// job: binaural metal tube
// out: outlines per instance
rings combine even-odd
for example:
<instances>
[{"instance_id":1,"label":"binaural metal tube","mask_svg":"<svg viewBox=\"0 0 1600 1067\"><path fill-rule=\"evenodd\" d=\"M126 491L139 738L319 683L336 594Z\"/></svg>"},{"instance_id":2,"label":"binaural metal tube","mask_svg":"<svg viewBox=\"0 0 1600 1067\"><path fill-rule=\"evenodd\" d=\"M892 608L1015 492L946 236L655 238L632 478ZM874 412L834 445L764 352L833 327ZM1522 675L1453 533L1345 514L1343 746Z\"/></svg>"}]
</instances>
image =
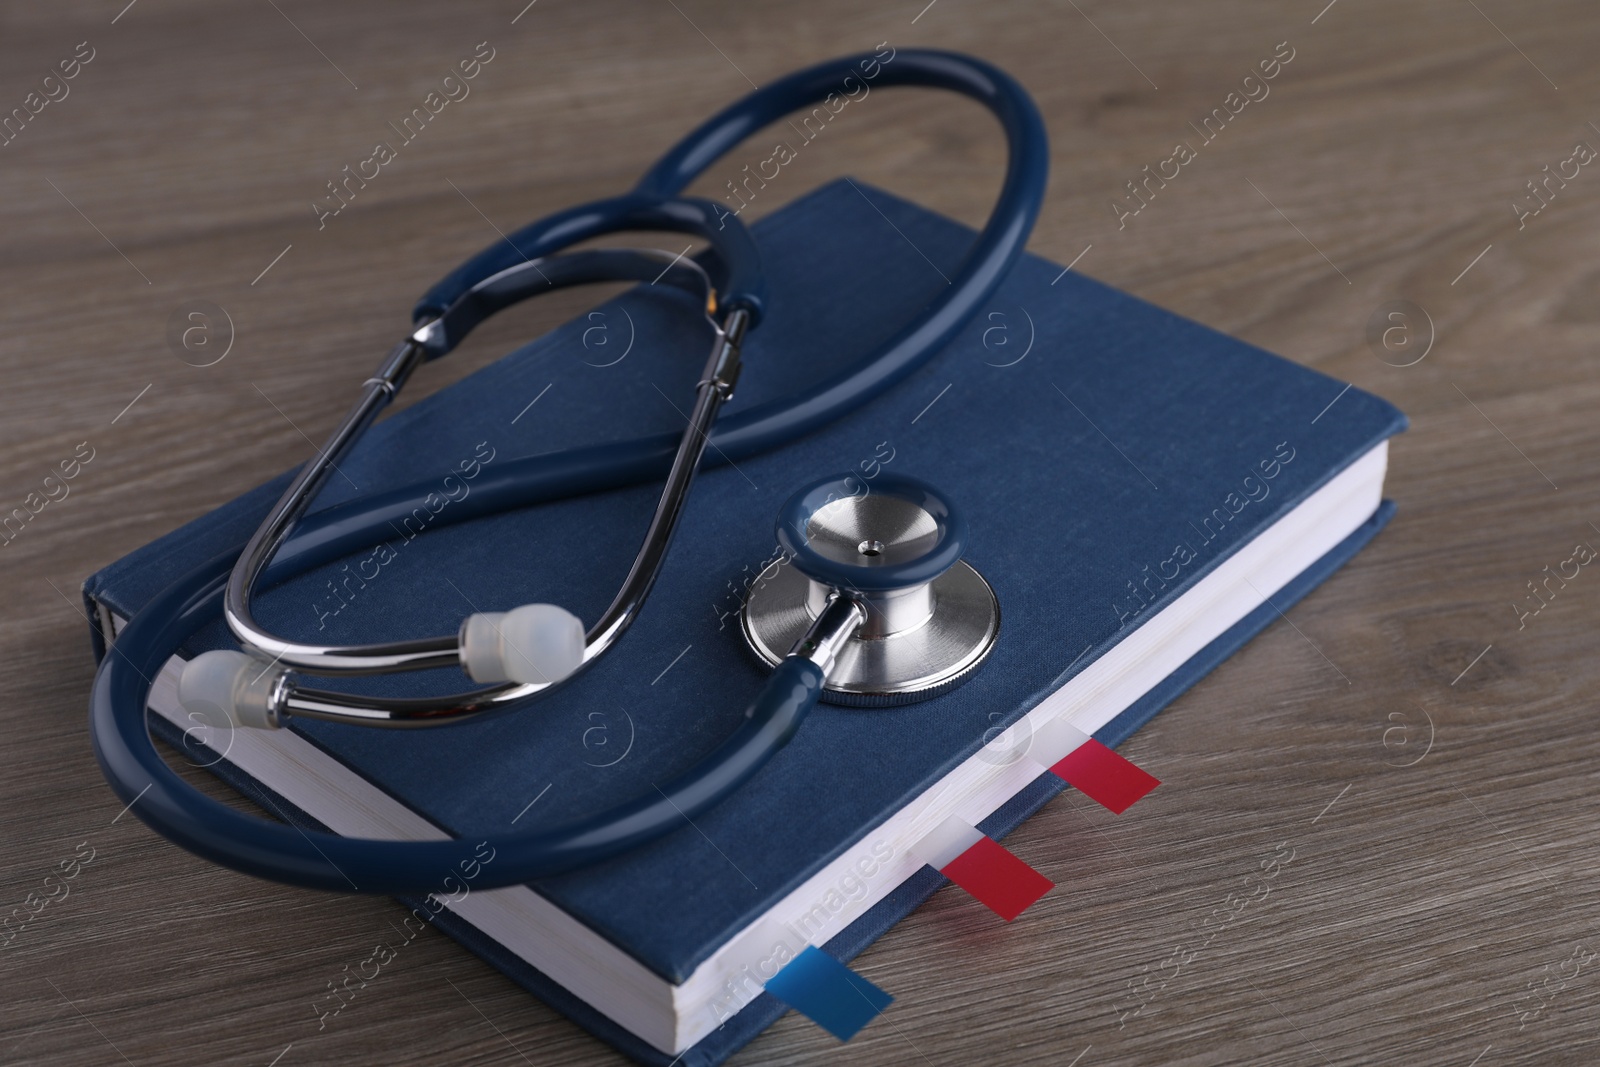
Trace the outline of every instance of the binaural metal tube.
<instances>
[{"instance_id":1,"label":"binaural metal tube","mask_svg":"<svg viewBox=\"0 0 1600 1067\"><path fill-rule=\"evenodd\" d=\"M723 403L732 395L740 369L740 346L750 318L747 311L735 309L720 328L696 394L696 401L646 534L628 574L608 608L586 635L581 671L607 651L632 624L656 580L709 438L709 432ZM462 720L524 700L552 687L550 683L508 683L442 697L386 698L312 689L293 684L286 686L280 712L323 720L403 728ZM434 640L442 647L440 661L427 666L446 666L458 663L459 642L456 637ZM384 659L395 646L366 646L361 653L376 652ZM415 668L391 666L361 673ZM349 655L350 649L337 649L336 654ZM435 642L408 642L415 647Z\"/></svg>"},{"instance_id":2,"label":"binaural metal tube","mask_svg":"<svg viewBox=\"0 0 1600 1067\"><path fill-rule=\"evenodd\" d=\"M342 457L400 390L416 366L448 351L487 314L530 295L567 285L622 278L646 279L695 292L705 301L706 319L718 337L709 368L720 367L729 357L729 327L739 331L731 344L732 374L721 393L725 400L737 375L738 343L749 320L747 311L730 312L726 328L710 317L718 301L715 287L699 263L650 249L600 249L523 262L480 281L437 317L424 321L384 359L374 376L364 381L361 396L314 459L302 468L247 544L231 572L224 599L224 619L242 646L269 662L314 673L362 675L453 666L459 663L459 635L366 645L340 646L288 640L271 633L254 620L249 599L257 582ZM698 433L702 444L710 425L709 420Z\"/></svg>"},{"instance_id":3,"label":"binaural metal tube","mask_svg":"<svg viewBox=\"0 0 1600 1067\"><path fill-rule=\"evenodd\" d=\"M292 641L277 637L256 623L250 608L250 594L261 574L347 451L391 400L426 355L415 334L392 349L374 376L363 383L361 396L315 457L301 469L246 545L230 575L225 595L224 619L246 649L270 661L313 670L326 669L352 673L368 673L445 666L455 662L453 639L430 639L341 648Z\"/></svg>"}]
</instances>

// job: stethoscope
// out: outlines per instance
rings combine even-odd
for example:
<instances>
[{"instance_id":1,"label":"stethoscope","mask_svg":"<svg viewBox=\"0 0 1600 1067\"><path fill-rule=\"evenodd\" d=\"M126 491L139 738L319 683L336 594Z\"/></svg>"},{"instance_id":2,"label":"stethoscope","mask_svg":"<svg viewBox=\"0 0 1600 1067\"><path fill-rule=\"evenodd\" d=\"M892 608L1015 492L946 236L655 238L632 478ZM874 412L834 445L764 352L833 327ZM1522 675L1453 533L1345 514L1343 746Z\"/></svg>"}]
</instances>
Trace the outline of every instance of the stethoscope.
<instances>
[{"instance_id":1,"label":"stethoscope","mask_svg":"<svg viewBox=\"0 0 1600 1067\"><path fill-rule=\"evenodd\" d=\"M524 883L611 857L680 827L742 785L789 740L818 701L877 706L928 699L966 681L995 646L999 602L979 573L962 559L968 526L953 504L921 480L883 472L868 485L847 476L821 479L797 492L780 512L776 530L786 564L748 598L740 617L746 641L774 670L735 732L691 769L638 798L559 827L491 838L493 863L483 863L482 842L461 839L414 841L349 838L247 816L196 791L162 761L146 729L151 681L190 636L220 612L245 651L208 651L185 664L178 689L185 710L220 724L274 729L293 718L408 729L457 722L517 705L569 679L617 643L650 592L698 468L765 450L803 435L877 396L929 360L983 306L1022 251L1044 196L1048 147L1041 117L1021 85L987 62L948 52L906 49L889 58L843 57L790 75L717 113L666 153L628 195L574 207L531 224L464 263L429 291L412 311L416 329L387 356L327 445L301 470L245 546L196 567L151 600L119 633L95 676L90 724L96 757L115 792L152 828L196 854L246 873L315 888L399 894L435 891L443 877L471 865L478 888ZM484 471L471 496L437 518L438 525L665 476L665 485L630 572L609 607L591 628L553 604L471 615L455 635L363 646L312 645L271 634L251 614L251 592L383 540L434 488L424 483L306 513L323 481L420 363L444 355L488 315L530 296L575 284L618 280L650 282L690 293L713 339L685 431L517 459ZM803 392L718 419L738 380L742 342L762 318L762 274L755 246L737 218L719 205L677 194L747 136L794 111L849 91L851 81L950 88L983 104L1001 120L1010 150L1005 179L991 216L945 290L870 357ZM376 674L454 666L488 687L440 697L381 697L310 688L301 676ZM562 251L589 238L625 230L689 232L710 242L707 266L647 250Z\"/></svg>"}]
</instances>

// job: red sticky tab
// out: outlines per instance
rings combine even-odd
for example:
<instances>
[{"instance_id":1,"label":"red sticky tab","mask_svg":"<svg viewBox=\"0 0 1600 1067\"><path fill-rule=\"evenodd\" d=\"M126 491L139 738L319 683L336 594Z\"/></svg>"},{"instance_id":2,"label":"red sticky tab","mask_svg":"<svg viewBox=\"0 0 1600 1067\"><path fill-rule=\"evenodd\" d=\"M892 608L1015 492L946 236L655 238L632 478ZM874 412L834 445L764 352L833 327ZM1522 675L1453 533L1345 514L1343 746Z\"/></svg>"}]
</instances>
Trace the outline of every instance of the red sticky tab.
<instances>
[{"instance_id":1,"label":"red sticky tab","mask_svg":"<svg viewBox=\"0 0 1600 1067\"><path fill-rule=\"evenodd\" d=\"M942 873L1008 922L1012 920L1053 887L1053 883L1001 845L985 836L941 869Z\"/></svg>"},{"instance_id":2,"label":"red sticky tab","mask_svg":"<svg viewBox=\"0 0 1600 1067\"><path fill-rule=\"evenodd\" d=\"M1160 784L1159 780L1092 738L1051 767L1052 772L1112 812L1119 814Z\"/></svg>"}]
</instances>

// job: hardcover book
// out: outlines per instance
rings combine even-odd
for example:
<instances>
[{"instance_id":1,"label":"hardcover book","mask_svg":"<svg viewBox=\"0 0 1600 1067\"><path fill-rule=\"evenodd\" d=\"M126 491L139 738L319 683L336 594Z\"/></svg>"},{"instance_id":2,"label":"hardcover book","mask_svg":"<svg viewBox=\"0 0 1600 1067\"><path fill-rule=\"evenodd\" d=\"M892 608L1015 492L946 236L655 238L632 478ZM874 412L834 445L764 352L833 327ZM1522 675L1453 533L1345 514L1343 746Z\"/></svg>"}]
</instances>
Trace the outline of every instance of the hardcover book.
<instances>
[{"instance_id":1,"label":"hardcover book","mask_svg":"<svg viewBox=\"0 0 1600 1067\"><path fill-rule=\"evenodd\" d=\"M590 671L545 699L505 715L431 731L385 731L297 720L281 731L197 732L176 702L176 663L164 669L151 696L151 729L281 817L351 836L493 836L561 822L638 794L687 768L734 728L765 674L739 633L741 599L784 565L772 532L779 505L804 481L849 470L866 486L885 469L927 478L967 512L971 561L998 593L1003 621L993 656L962 688L923 703L872 710L820 705L785 749L728 801L663 839L597 866L525 885L408 902L429 921L602 1039L647 1064L717 1065L786 1010L764 986L779 964L809 945L848 961L945 883L925 845L953 817L999 839L1065 786L1030 754L1034 740L1063 722L1113 747L1357 552L1393 514L1382 496L1388 440L1405 418L1386 402L1030 255L1023 257L981 316L916 375L855 412L785 448L703 471L656 589L634 629ZM376 425L341 466L318 506L437 477L438 492L385 542L261 593L257 618L282 634L346 644L452 632L466 614L549 600L593 622L624 576L659 488L648 484L451 525L438 521L494 463L573 445L679 429L709 341L683 297L641 285ZM836 181L785 207L753 227L770 277L768 318L749 338L734 410L800 389L870 350L935 295L973 237L967 227L858 182ZM85 583L99 655L123 622L180 572L241 545L285 485L283 475L112 564ZM462 688L459 671L340 682L374 693ZM233 645L219 620L195 636L183 655ZM345 1002L334 993L308 1010L308 1022L325 1023ZM1070 872L1048 872L1058 893L1074 892Z\"/></svg>"}]
</instances>

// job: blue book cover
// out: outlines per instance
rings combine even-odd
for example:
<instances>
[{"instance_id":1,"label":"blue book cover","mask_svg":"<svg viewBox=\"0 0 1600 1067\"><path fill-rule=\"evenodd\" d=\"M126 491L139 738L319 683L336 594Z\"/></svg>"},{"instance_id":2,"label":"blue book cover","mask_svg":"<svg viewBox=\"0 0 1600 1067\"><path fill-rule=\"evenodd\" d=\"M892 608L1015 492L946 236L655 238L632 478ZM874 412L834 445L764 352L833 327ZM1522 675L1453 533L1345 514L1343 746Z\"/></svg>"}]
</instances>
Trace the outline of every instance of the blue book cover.
<instances>
[{"instance_id":1,"label":"blue book cover","mask_svg":"<svg viewBox=\"0 0 1600 1067\"><path fill-rule=\"evenodd\" d=\"M571 685L519 712L439 730L398 733L295 720L286 732L446 833L481 836L558 823L637 794L685 769L733 729L765 673L743 644L735 612L777 554L772 525L780 505L798 485L826 473L900 471L930 480L968 513L972 561L999 594L1004 622L993 657L963 688L925 703L886 709L818 708L793 741L735 797L685 828L631 854L531 886L554 924L591 933L615 972L650 976L665 989L718 989L693 1019L643 1034L616 1021L620 1012L532 965L480 922L446 910L436 924L594 1033L642 1062L717 1065L784 1011L783 1005L727 978L729 946L865 848L880 851L850 886L866 888L801 932L848 960L944 883L944 878L873 835L1081 673L1112 670L1119 646L1218 584L1257 538L1291 520L1317 527L1307 509L1370 467L1381 485L1381 444L1406 423L1389 403L1032 256L1025 256L981 315L934 360L884 397L786 448L703 472L660 580L640 620L615 650ZM432 517L469 496L474 473L515 457L681 427L709 340L684 301L640 286L376 425L341 466L317 506L437 477L438 510L418 513L389 541L262 593L257 618L282 634L350 644L452 632L466 614L549 600L593 623L624 576L659 488L647 484L447 526ZM850 363L936 296L973 237L965 226L848 179L799 199L753 227L770 276L768 317L748 341L735 410L793 391ZM1355 553L1393 514L1376 496L1307 563L1277 576L1160 674L1118 682L1128 697L1093 726L1095 737L1114 746ZM101 570L85 584L99 655L110 619L129 617L176 575L243 542L286 483L283 475ZM989 782L979 827L999 837L1063 788L1059 779L1017 766ZM324 821L225 757L211 769L279 813L317 825ZM459 672L339 682L376 693L461 688ZM195 636L185 654L233 645L219 621ZM159 714L151 728L172 741L184 731ZM409 301L395 294L397 333Z\"/></svg>"}]
</instances>

